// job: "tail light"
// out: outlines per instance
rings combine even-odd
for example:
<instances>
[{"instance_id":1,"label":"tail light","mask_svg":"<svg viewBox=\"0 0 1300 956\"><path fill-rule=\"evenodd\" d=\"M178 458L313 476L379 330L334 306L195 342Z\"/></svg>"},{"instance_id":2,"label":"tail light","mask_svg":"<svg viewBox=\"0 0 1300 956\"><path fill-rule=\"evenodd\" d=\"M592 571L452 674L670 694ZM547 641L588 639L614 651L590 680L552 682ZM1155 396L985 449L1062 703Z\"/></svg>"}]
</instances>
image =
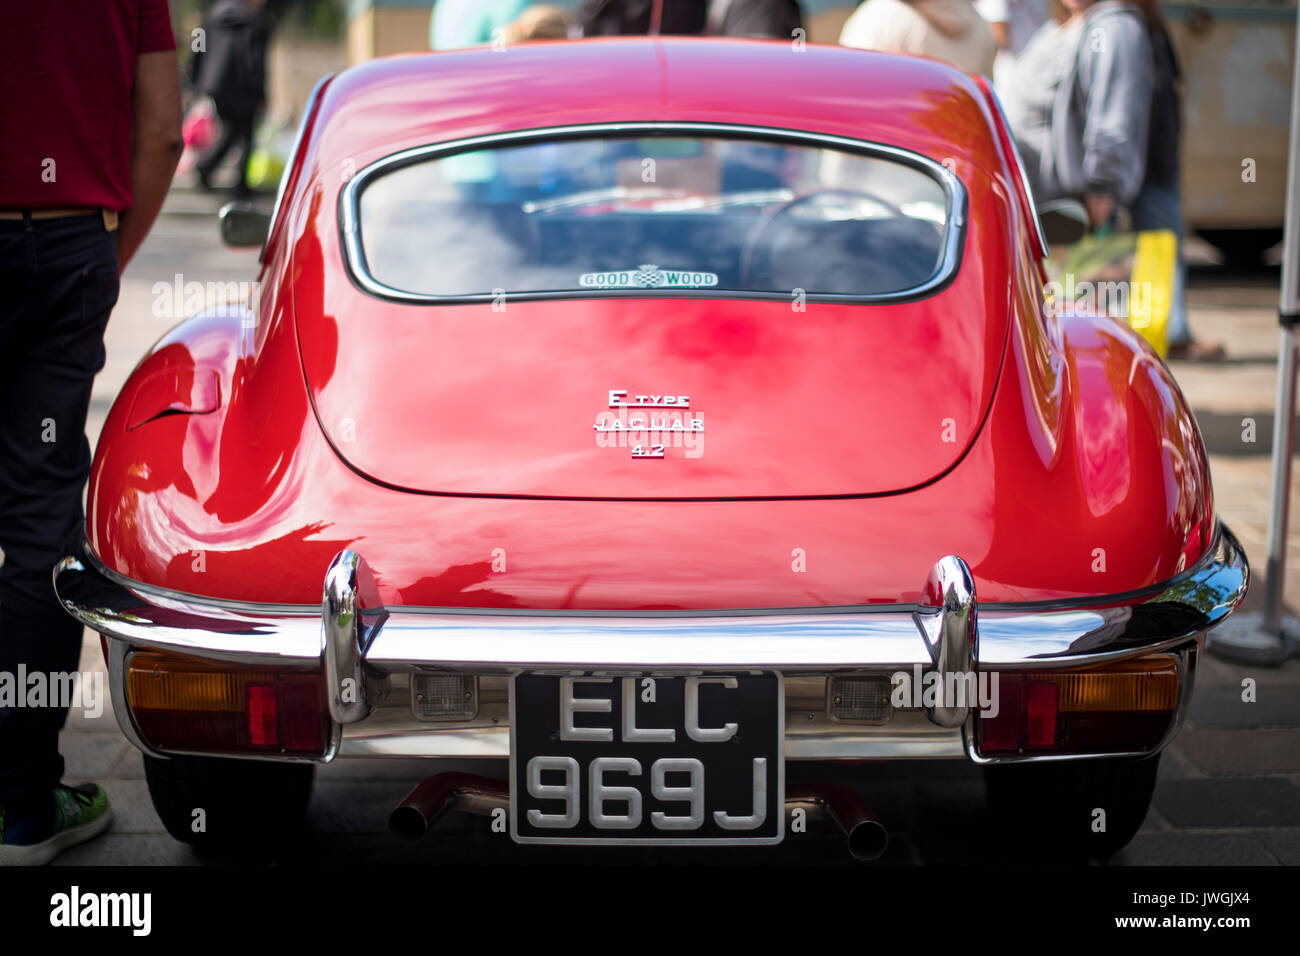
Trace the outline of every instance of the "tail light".
<instances>
[{"instance_id":1,"label":"tail light","mask_svg":"<svg viewBox=\"0 0 1300 956\"><path fill-rule=\"evenodd\" d=\"M1164 737L1176 713L1179 699L1179 666L1176 658L1166 653L1083 670L1067 671L1038 670L998 672L997 716L976 719L978 751L985 756L1080 753L1135 753L1152 751Z\"/></svg>"},{"instance_id":2,"label":"tail light","mask_svg":"<svg viewBox=\"0 0 1300 956\"><path fill-rule=\"evenodd\" d=\"M248 668L155 652L136 652L128 659L127 696L133 718L145 742L158 750L317 757L325 755L332 735L322 677L319 673L269 668Z\"/></svg>"}]
</instances>

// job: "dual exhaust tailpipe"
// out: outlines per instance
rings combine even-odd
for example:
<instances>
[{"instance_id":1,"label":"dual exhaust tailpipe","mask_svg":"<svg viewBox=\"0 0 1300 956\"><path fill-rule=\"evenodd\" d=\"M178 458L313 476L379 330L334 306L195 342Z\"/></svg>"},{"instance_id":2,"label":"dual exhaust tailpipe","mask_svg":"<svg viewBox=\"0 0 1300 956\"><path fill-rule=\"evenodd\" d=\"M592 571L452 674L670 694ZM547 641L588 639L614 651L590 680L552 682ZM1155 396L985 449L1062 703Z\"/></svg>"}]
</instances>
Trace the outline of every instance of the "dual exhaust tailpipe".
<instances>
[{"instance_id":1,"label":"dual exhaust tailpipe","mask_svg":"<svg viewBox=\"0 0 1300 956\"><path fill-rule=\"evenodd\" d=\"M389 827L394 834L408 840L417 840L451 809L489 817L497 809L509 810L510 800L507 784L503 781L459 772L435 774L417 785L390 814ZM888 833L862 797L850 787L832 783L815 783L788 788L785 803L785 813L801 808L813 819L829 819L843 833L850 856L859 861L875 860L883 854L888 844Z\"/></svg>"},{"instance_id":2,"label":"dual exhaust tailpipe","mask_svg":"<svg viewBox=\"0 0 1300 956\"><path fill-rule=\"evenodd\" d=\"M785 808L787 814L798 808L806 810L809 817L827 819L834 823L844 836L850 855L856 860L865 862L877 859L885 852L888 844L888 833L861 795L848 786L832 783L813 783L787 789Z\"/></svg>"},{"instance_id":3,"label":"dual exhaust tailpipe","mask_svg":"<svg viewBox=\"0 0 1300 956\"><path fill-rule=\"evenodd\" d=\"M497 809L509 810L510 803L508 789L504 781L458 772L448 772L434 775L417 785L389 815L389 828L392 833L407 840L418 840L450 809L488 817Z\"/></svg>"}]
</instances>

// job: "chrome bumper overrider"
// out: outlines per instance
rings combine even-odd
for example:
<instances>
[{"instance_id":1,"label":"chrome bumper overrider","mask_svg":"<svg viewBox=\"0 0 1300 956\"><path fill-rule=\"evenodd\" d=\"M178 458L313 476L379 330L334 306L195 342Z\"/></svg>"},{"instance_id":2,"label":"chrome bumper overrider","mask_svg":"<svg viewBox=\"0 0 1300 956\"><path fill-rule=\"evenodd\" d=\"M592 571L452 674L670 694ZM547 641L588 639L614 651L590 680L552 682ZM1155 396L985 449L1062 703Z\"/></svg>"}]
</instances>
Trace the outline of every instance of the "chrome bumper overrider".
<instances>
[{"instance_id":1,"label":"chrome bumper overrider","mask_svg":"<svg viewBox=\"0 0 1300 956\"><path fill-rule=\"evenodd\" d=\"M970 571L961 559L950 555L935 563L918 605L700 612L511 611L383 606L370 569L360 554L346 549L333 560L325 576L322 606L242 604L164 590L132 581L104 567L85 546L54 568L55 589L68 612L107 638L115 712L125 733L142 748L122 696L125 659L133 649L149 648L244 665L323 667L341 743L328 754L491 757L509 754L506 712L487 699L477 718L464 723L432 724L402 719L393 707L380 706L391 683L425 671L453 671L493 678L526 669L733 671L741 668L778 670L793 680L851 672L912 668L948 673L980 670L1075 667L1161 651L1187 651L1201 634L1229 615L1246 593L1249 571L1242 549L1227 527L1222 527L1198 564L1169 581L1139 592L1061 602L978 604ZM787 758L972 756L969 710L938 707L877 727L837 723L794 700L787 704ZM1185 684L1190 682L1191 656L1184 653Z\"/></svg>"}]
</instances>

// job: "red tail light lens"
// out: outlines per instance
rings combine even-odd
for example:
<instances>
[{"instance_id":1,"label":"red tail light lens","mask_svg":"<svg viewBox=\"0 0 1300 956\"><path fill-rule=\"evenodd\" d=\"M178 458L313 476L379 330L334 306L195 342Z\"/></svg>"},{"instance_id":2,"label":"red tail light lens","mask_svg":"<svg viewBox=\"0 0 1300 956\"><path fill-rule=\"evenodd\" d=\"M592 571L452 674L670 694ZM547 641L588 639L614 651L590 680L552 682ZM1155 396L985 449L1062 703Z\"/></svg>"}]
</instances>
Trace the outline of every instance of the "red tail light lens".
<instances>
[{"instance_id":1,"label":"red tail light lens","mask_svg":"<svg viewBox=\"0 0 1300 956\"><path fill-rule=\"evenodd\" d=\"M1026 687L1025 704L1025 737L1026 745L1031 748L1043 748L1053 746L1056 742L1058 711L1058 685L1053 682L1028 682Z\"/></svg>"},{"instance_id":2,"label":"red tail light lens","mask_svg":"<svg viewBox=\"0 0 1300 956\"><path fill-rule=\"evenodd\" d=\"M247 687L247 722L250 742L253 746L262 747L274 746L277 738L277 722L276 689L274 684L252 684Z\"/></svg>"},{"instance_id":3,"label":"red tail light lens","mask_svg":"<svg viewBox=\"0 0 1300 956\"><path fill-rule=\"evenodd\" d=\"M127 696L134 721L146 743L161 751L188 751L219 754L271 754L314 757L325 755L332 734L321 674L313 672L276 669L246 668L156 652L136 652L128 661Z\"/></svg>"},{"instance_id":4,"label":"red tail light lens","mask_svg":"<svg viewBox=\"0 0 1300 956\"><path fill-rule=\"evenodd\" d=\"M976 719L977 748L982 755L1097 753L1136 753L1152 751L1163 739L1177 711L1179 696L1179 668L1176 656L1163 654L1082 670L1001 671L998 675L997 716Z\"/></svg>"}]
</instances>

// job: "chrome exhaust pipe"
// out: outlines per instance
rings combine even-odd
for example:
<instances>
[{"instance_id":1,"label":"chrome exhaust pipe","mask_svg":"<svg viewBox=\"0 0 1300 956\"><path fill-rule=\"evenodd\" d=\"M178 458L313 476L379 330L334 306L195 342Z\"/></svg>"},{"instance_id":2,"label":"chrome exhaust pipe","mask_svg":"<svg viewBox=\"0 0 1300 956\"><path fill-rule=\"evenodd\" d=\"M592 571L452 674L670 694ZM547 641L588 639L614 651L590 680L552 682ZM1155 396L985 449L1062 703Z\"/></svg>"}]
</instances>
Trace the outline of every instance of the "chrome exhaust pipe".
<instances>
[{"instance_id":1,"label":"chrome exhaust pipe","mask_svg":"<svg viewBox=\"0 0 1300 956\"><path fill-rule=\"evenodd\" d=\"M508 809L510 804L507 784L503 781L460 772L447 772L431 776L415 787L389 815L389 828L392 833L407 840L417 840L449 810L453 809L478 815L490 816L497 809Z\"/></svg>"},{"instance_id":2,"label":"chrome exhaust pipe","mask_svg":"<svg viewBox=\"0 0 1300 956\"><path fill-rule=\"evenodd\" d=\"M845 837L848 850L855 860L870 861L882 856L888 845L888 833L860 794L845 785L830 783L814 783L788 789L785 803L787 814L791 809L802 808L812 815L830 819L840 830Z\"/></svg>"}]
</instances>

